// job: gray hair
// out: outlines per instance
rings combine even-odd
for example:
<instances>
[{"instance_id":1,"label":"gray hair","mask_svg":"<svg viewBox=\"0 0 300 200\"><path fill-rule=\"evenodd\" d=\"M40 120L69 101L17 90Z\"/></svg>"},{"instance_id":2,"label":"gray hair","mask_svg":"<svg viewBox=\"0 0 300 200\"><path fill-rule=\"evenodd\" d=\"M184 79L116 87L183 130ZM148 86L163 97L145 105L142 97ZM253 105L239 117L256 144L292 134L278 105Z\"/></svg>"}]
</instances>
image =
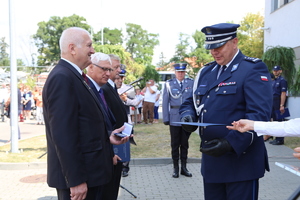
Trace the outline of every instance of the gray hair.
<instances>
[{"instance_id":1,"label":"gray hair","mask_svg":"<svg viewBox=\"0 0 300 200\"><path fill-rule=\"evenodd\" d=\"M120 57L114 54L109 54L110 59L113 60L121 61Z\"/></svg>"},{"instance_id":2,"label":"gray hair","mask_svg":"<svg viewBox=\"0 0 300 200\"><path fill-rule=\"evenodd\" d=\"M107 61L105 60L109 61L110 64L112 64L110 56L106 54L99 52L96 53L91 55L91 59L92 63L95 63L96 64L100 62L101 61Z\"/></svg>"},{"instance_id":3,"label":"gray hair","mask_svg":"<svg viewBox=\"0 0 300 200\"><path fill-rule=\"evenodd\" d=\"M70 44L72 43L79 47L81 47L81 46L83 42L83 38L82 35L84 34L88 34L90 38L91 37L88 31L82 28L78 27L72 27L65 29L62 34L60 38L59 42L61 53L66 53L69 45Z\"/></svg>"}]
</instances>

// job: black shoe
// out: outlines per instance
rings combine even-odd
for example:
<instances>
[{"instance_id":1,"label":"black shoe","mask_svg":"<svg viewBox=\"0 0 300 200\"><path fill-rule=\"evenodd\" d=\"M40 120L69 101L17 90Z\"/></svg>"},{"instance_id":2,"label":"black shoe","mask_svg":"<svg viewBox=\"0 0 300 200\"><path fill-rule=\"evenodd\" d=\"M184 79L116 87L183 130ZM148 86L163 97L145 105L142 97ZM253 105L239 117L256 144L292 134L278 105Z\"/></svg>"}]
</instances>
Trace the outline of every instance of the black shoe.
<instances>
[{"instance_id":1,"label":"black shoe","mask_svg":"<svg viewBox=\"0 0 300 200\"><path fill-rule=\"evenodd\" d=\"M192 175L186 168L182 167L181 170L181 175L183 175L187 177L192 177Z\"/></svg>"},{"instance_id":2,"label":"black shoe","mask_svg":"<svg viewBox=\"0 0 300 200\"><path fill-rule=\"evenodd\" d=\"M179 176L179 168L174 168L172 176L174 178L178 178Z\"/></svg>"},{"instance_id":3,"label":"black shoe","mask_svg":"<svg viewBox=\"0 0 300 200\"><path fill-rule=\"evenodd\" d=\"M272 144L277 141L275 140L273 140L268 143L270 144Z\"/></svg>"},{"instance_id":4,"label":"black shoe","mask_svg":"<svg viewBox=\"0 0 300 200\"><path fill-rule=\"evenodd\" d=\"M265 142L269 141L271 138L273 141L273 136L271 136L265 140L263 141Z\"/></svg>"},{"instance_id":5,"label":"black shoe","mask_svg":"<svg viewBox=\"0 0 300 200\"><path fill-rule=\"evenodd\" d=\"M283 145L284 143L284 141L280 141L274 140L275 141L271 144L276 145Z\"/></svg>"},{"instance_id":6,"label":"black shoe","mask_svg":"<svg viewBox=\"0 0 300 200\"><path fill-rule=\"evenodd\" d=\"M128 176L128 172L124 171L122 171L122 177L127 177Z\"/></svg>"}]
</instances>

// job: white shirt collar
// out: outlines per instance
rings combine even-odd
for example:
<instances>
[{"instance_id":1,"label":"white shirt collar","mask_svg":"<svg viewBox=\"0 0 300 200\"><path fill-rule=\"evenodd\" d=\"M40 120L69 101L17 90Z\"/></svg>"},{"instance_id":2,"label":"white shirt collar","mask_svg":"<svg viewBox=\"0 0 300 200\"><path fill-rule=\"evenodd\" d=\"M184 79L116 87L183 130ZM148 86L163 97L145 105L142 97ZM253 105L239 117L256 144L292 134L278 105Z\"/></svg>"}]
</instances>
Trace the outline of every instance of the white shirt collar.
<instances>
[{"instance_id":1,"label":"white shirt collar","mask_svg":"<svg viewBox=\"0 0 300 200\"><path fill-rule=\"evenodd\" d=\"M89 79L94 85L97 90L98 91L99 91L101 87L98 85L99 84L95 82L92 78L87 75L86 75Z\"/></svg>"},{"instance_id":2,"label":"white shirt collar","mask_svg":"<svg viewBox=\"0 0 300 200\"><path fill-rule=\"evenodd\" d=\"M83 72L82 71L77 65L68 60L64 58L60 58L63 60L67 62L73 66L78 72L81 76Z\"/></svg>"},{"instance_id":3,"label":"white shirt collar","mask_svg":"<svg viewBox=\"0 0 300 200\"><path fill-rule=\"evenodd\" d=\"M114 88L115 88L115 83L110 79L108 79L108 83Z\"/></svg>"}]
</instances>

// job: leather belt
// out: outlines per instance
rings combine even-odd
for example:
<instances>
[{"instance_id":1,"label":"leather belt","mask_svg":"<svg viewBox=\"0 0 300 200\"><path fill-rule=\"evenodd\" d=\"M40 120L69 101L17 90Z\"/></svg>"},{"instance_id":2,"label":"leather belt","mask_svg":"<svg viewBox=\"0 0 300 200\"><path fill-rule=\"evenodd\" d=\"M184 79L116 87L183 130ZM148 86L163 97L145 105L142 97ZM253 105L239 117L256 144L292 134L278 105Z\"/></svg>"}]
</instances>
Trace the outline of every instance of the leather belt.
<instances>
[{"instance_id":1,"label":"leather belt","mask_svg":"<svg viewBox=\"0 0 300 200\"><path fill-rule=\"evenodd\" d=\"M177 109L178 108L179 110L180 106L170 106L170 107L175 109L176 108Z\"/></svg>"}]
</instances>

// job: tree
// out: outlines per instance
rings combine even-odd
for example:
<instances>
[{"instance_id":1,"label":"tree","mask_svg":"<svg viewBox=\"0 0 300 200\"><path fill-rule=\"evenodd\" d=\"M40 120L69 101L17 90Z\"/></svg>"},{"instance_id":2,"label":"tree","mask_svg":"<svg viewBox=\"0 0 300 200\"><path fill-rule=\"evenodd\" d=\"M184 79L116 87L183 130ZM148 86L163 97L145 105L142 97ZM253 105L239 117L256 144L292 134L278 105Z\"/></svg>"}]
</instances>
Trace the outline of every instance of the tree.
<instances>
[{"instance_id":1,"label":"tree","mask_svg":"<svg viewBox=\"0 0 300 200\"><path fill-rule=\"evenodd\" d=\"M33 37L35 41L35 45L37 46L39 55L38 54L38 59L37 64L40 66L50 65L50 66L54 65L59 61L60 57L59 39L62 33L66 28L73 27L80 27L87 30L90 30L90 26L86 23L86 19L75 14L68 17L61 18L56 16L52 16L48 22L38 22L38 28L37 32Z\"/></svg>"},{"instance_id":2,"label":"tree","mask_svg":"<svg viewBox=\"0 0 300 200\"><path fill-rule=\"evenodd\" d=\"M281 66L281 67L283 71L283 75L287 81L290 88L293 84L293 80L296 72L294 61L296 57L293 48L287 47L277 46L275 47L268 47L265 53L263 54L262 59L268 67L269 71L271 72L274 66L277 65Z\"/></svg>"},{"instance_id":3,"label":"tree","mask_svg":"<svg viewBox=\"0 0 300 200\"><path fill-rule=\"evenodd\" d=\"M150 66L147 66L143 74L144 79L141 82L141 88L144 88L146 85L146 81L151 80L149 79L153 79L155 82L159 82L159 75L155 68L156 67L152 65L148 65Z\"/></svg>"},{"instance_id":4,"label":"tree","mask_svg":"<svg viewBox=\"0 0 300 200\"><path fill-rule=\"evenodd\" d=\"M9 45L5 42L5 37L1 37L3 38L0 38L0 50L1 48L0 57L0 66L9 66L10 64L9 55L6 51Z\"/></svg>"},{"instance_id":5,"label":"tree","mask_svg":"<svg viewBox=\"0 0 300 200\"><path fill-rule=\"evenodd\" d=\"M194 34L192 36L196 44L196 48L189 54L189 57L195 57L197 58L196 62L196 66L199 68L203 66L205 64L212 61L213 59L213 58L210 53L209 50L205 49L204 45L205 43L205 34L200 31L196 30Z\"/></svg>"},{"instance_id":6,"label":"tree","mask_svg":"<svg viewBox=\"0 0 300 200\"><path fill-rule=\"evenodd\" d=\"M149 33L145 30L139 25L134 24L130 23L126 23L126 28L127 36L125 40L126 44L126 51L130 53L132 57L137 63L145 65L151 65L152 62L152 58L154 54L154 50L155 46L159 44L158 38L158 34Z\"/></svg>"},{"instance_id":7,"label":"tree","mask_svg":"<svg viewBox=\"0 0 300 200\"><path fill-rule=\"evenodd\" d=\"M170 62L179 63L179 62L183 62L185 57L188 57L188 49L187 49L189 46L189 41L188 41L190 37L188 34L180 33L179 38L179 44L176 45L175 55L170 60Z\"/></svg>"},{"instance_id":8,"label":"tree","mask_svg":"<svg viewBox=\"0 0 300 200\"><path fill-rule=\"evenodd\" d=\"M262 16L258 13L256 14L248 13L243 19L240 24L241 25L238 30L239 45L239 49L246 55L250 57L262 58L263 53L264 38L263 31L260 27L264 27L264 17Z\"/></svg>"},{"instance_id":9,"label":"tree","mask_svg":"<svg viewBox=\"0 0 300 200\"><path fill-rule=\"evenodd\" d=\"M107 44L112 45L122 45L123 41L123 37L122 30L120 29L110 29L106 27L103 29L103 45ZM100 31L95 34L93 34L93 38L94 44L102 44L101 42L102 40L102 32Z\"/></svg>"}]
</instances>

